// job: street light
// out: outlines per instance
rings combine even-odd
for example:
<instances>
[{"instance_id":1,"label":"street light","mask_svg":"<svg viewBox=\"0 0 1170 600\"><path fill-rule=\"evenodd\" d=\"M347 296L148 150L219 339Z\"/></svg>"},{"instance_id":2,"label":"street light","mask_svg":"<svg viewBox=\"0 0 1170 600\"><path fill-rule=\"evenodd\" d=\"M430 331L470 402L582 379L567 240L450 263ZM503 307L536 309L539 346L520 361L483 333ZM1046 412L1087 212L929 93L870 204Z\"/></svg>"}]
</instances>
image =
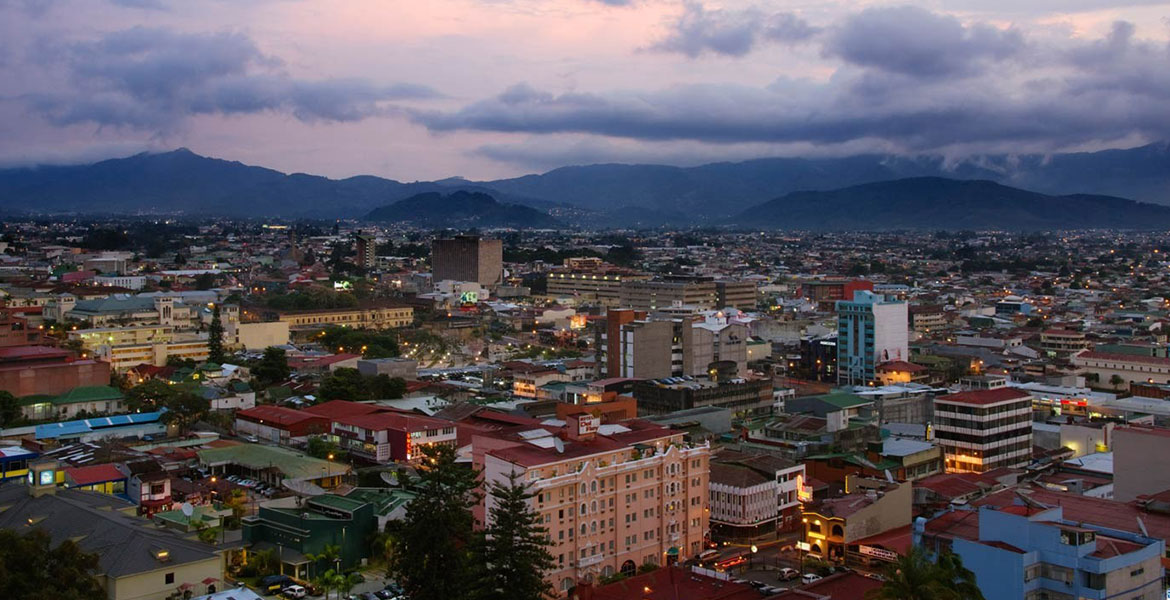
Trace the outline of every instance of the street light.
<instances>
[{"instance_id":1,"label":"street light","mask_svg":"<svg viewBox=\"0 0 1170 600\"><path fill-rule=\"evenodd\" d=\"M750 558L749 571L754 567L754 556L759 550L756 544L752 544L750 548L751 553Z\"/></svg>"}]
</instances>

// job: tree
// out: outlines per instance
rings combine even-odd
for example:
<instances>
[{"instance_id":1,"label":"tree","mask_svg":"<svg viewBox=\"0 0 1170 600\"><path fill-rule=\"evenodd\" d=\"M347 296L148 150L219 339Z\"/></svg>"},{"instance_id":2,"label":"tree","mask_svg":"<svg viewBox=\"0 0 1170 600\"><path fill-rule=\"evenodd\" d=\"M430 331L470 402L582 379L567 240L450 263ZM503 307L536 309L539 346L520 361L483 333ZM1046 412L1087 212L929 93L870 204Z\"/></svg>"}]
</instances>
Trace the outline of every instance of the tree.
<instances>
[{"instance_id":1,"label":"tree","mask_svg":"<svg viewBox=\"0 0 1170 600\"><path fill-rule=\"evenodd\" d=\"M306 553L305 558L309 561L311 566L316 567L317 563L322 562L329 564L336 562L340 557L340 551L341 549L339 545L334 545L326 544L323 548L321 552L316 554Z\"/></svg>"},{"instance_id":2,"label":"tree","mask_svg":"<svg viewBox=\"0 0 1170 600\"><path fill-rule=\"evenodd\" d=\"M306 453L315 458L330 460L340 460L343 453L338 444L323 436L310 436L308 439Z\"/></svg>"},{"instance_id":3,"label":"tree","mask_svg":"<svg viewBox=\"0 0 1170 600\"><path fill-rule=\"evenodd\" d=\"M213 308L212 317L208 330L208 336L209 361L214 363L221 364L226 361L226 357L223 344L224 330L221 319L220 305L216 304Z\"/></svg>"},{"instance_id":4,"label":"tree","mask_svg":"<svg viewBox=\"0 0 1170 600\"><path fill-rule=\"evenodd\" d=\"M324 400L332 400L341 399L355 401L369 399L369 392L365 379L356 368L338 368L323 379L317 391L317 395Z\"/></svg>"},{"instance_id":5,"label":"tree","mask_svg":"<svg viewBox=\"0 0 1170 600\"><path fill-rule=\"evenodd\" d=\"M1114 388L1118 388L1126 382L1119 374L1115 374L1110 377L1109 382Z\"/></svg>"},{"instance_id":6,"label":"tree","mask_svg":"<svg viewBox=\"0 0 1170 600\"><path fill-rule=\"evenodd\" d=\"M128 409L135 412L142 410L152 411L167 404L176 393L176 389L162 380L151 379L136 386L125 392L124 397Z\"/></svg>"},{"instance_id":7,"label":"tree","mask_svg":"<svg viewBox=\"0 0 1170 600\"><path fill-rule=\"evenodd\" d=\"M283 349L275 347L267 347L261 359L252 370L253 376L265 387L287 380L291 372L288 363L287 355Z\"/></svg>"},{"instance_id":8,"label":"tree","mask_svg":"<svg viewBox=\"0 0 1170 600\"><path fill-rule=\"evenodd\" d=\"M931 562L930 557L920 549L915 548L886 567L883 573L885 581L881 587L872 589L865 594L865 600L984 600L971 572L963 567L958 556L945 552L940 555L938 562Z\"/></svg>"},{"instance_id":9,"label":"tree","mask_svg":"<svg viewBox=\"0 0 1170 600\"><path fill-rule=\"evenodd\" d=\"M553 591L544 578L545 573L555 567L554 557L548 551L549 542L548 530L541 525L541 516L531 508L530 500L536 495L514 472L509 475L507 483L492 482L488 490L493 501L488 524L479 543L476 563L480 570L475 588L478 600L541 600Z\"/></svg>"},{"instance_id":10,"label":"tree","mask_svg":"<svg viewBox=\"0 0 1170 600\"><path fill-rule=\"evenodd\" d=\"M471 511L481 498L477 492L478 474L455 462L455 450L448 446L424 446L416 489L418 494L407 506L405 518L391 523L392 547L387 571L403 586L411 600L442 600L464 597L475 585L471 567L471 548L474 538L474 518Z\"/></svg>"},{"instance_id":11,"label":"tree","mask_svg":"<svg viewBox=\"0 0 1170 600\"><path fill-rule=\"evenodd\" d=\"M23 416L21 404L10 392L6 391L0 390L0 428L7 427L22 420Z\"/></svg>"},{"instance_id":12,"label":"tree","mask_svg":"<svg viewBox=\"0 0 1170 600\"><path fill-rule=\"evenodd\" d=\"M168 410L162 415L161 420L168 425L174 423L177 427L180 435L184 434L191 425L195 423L210 410L210 401L195 391L189 390L180 390L167 399L164 407Z\"/></svg>"},{"instance_id":13,"label":"tree","mask_svg":"<svg viewBox=\"0 0 1170 600\"><path fill-rule=\"evenodd\" d=\"M231 489L229 497L223 504L232 511L232 520L233 528L238 527L241 520L246 513L247 497L246 493L239 488Z\"/></svg>"},{"instance_id":14,"label":"tree","mask_svg":"<svg viewBox=\"0 0 1170 600\"><path fill-rule=\"evenodd\" d=\"M95 574L99 566L99 555L84 552L73 540L66 540L52 549L50 536L38 527L23 535L11 530L0 530L0 590L4 590L3 597L19 600L47 598L77 600L104 600L107 596Z\"/></svg>"}]
</instances>

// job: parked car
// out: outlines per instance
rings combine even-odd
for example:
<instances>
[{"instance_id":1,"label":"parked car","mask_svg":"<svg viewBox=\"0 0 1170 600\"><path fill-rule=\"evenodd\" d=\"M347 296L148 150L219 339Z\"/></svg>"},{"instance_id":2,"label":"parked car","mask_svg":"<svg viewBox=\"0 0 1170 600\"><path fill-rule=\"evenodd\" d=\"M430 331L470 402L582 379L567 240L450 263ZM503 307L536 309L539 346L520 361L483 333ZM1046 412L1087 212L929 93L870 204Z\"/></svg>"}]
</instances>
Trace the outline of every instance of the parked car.
<instances>
[{"instance_id":1,"label":"parked car","mask_svg":"<svg viewBox=\"0 0 1170 600\"><path fill-rule=\"evenodd\" d=\"M778 579L781 581L790 581L796 579L800 577L800 573L795 569L789 568L781 568L778 573Z\"/></svg>"},{"instance_id":2,"label":"parked car","mask_svg":"<svg viewBox=\"0 0 1170 600\"><path fill-rule=\"evenodd\" d=\"M295 583L288 575L270 575L260 579L260 590L268 593L280 590Z\"/></svg>"},{"instance_id":3,"label":"parked car","mask_svg":"<svg viewBox=\"0 0 1170 600\"><path fill-rule=\"evenodd\" d=\"M251 443L259 443L259 440L257 436L253 435L246 436L246 440Z\"/></svg>"},{"instance_id":4,"label":"parked car","mask_svg":"<svg viewBox=\"0 0 1170 600\"><path fill-rule=\"evenodd\" d=\"M305 598L307 595L307 591L303 586L294 584L283 589L281 594L288 598L298 600Z\"/></svg>"},{"instance_id":5,"label":"parked car","mask_svg":"<svg viewBox=\"0 0 1170 600\"><path fill-rule=\"evenodd\" d=\"M801 580L803 584L809 584L821 580L822 578L821 576L813 573L809 573L802 576Z\"/></svg>"}]
</instances>

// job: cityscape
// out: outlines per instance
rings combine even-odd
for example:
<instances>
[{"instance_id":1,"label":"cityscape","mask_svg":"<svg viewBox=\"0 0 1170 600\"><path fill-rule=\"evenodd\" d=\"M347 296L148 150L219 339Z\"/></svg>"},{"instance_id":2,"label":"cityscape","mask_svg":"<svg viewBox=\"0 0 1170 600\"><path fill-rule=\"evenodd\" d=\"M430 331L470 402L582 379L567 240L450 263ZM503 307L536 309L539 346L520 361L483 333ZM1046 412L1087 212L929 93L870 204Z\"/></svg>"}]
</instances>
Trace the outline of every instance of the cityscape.
<instances>
[{"instance_id":1,"label":"cityscape","mask_svg":"<svg viewBox=\"0 0 1170 600\"><path fill-rule=\"evenodd\" d=\"M0 600L1160 600L1170 597L1170 2L1135 0L1012 3L955 0L799 3L791 0L291 0L238 3L213 0L0 1Z\"/></svg>"}]
</instances>

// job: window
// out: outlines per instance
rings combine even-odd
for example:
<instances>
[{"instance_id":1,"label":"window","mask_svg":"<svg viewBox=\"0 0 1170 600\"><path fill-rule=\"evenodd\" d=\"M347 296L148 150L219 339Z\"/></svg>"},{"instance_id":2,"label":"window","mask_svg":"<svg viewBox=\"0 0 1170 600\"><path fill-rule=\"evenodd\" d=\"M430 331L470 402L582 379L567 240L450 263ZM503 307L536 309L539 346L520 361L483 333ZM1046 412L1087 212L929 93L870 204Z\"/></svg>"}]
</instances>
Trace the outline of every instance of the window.
<instances>
[{"instance_id":1,"label":"window","mask_svg":"<svg viewBox=\"0 0 1170 600\"><path fill-rule=\"evenodd\" d=\"M1130 577L1135 577L1144 573L1144 567L1140 567L1130 572Z\"/></svg>"},{"instance_id":2,"label":"window","mask_svg":"<svg viewBox=\"0 0 1170 600\"><path fill-rule=\"evenodd\" d=\"M175 576L174 572L164 574L164 581L165 585L169 585L174 584Z\"/></svg>"}]
</instances>

